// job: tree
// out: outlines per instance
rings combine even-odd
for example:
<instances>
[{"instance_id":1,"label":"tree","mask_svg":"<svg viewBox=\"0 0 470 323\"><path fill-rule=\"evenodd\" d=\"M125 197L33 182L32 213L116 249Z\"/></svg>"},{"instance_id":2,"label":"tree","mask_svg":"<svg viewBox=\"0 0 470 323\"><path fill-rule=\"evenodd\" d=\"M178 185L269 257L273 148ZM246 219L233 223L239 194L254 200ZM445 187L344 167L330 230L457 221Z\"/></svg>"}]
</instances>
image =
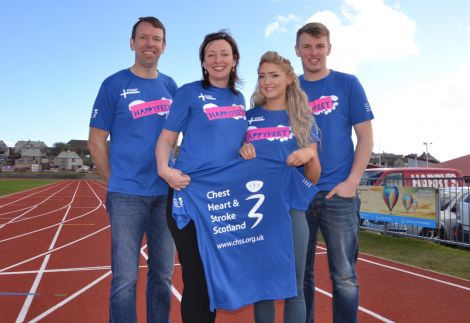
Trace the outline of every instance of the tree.
<instances>
[{"instance_id":1,"label":"tree","mask_svg":"<svg viewBox=\"0 0 470 323\"><path fill-rule=\"evenodd\" d=\"M54 142L52 149L51 147L51 151L54 155L58 155L61 152L65 150L68 150L68 145L66 143L62 142L56 142L55 144Z\"/></svg>"}]
</instances>

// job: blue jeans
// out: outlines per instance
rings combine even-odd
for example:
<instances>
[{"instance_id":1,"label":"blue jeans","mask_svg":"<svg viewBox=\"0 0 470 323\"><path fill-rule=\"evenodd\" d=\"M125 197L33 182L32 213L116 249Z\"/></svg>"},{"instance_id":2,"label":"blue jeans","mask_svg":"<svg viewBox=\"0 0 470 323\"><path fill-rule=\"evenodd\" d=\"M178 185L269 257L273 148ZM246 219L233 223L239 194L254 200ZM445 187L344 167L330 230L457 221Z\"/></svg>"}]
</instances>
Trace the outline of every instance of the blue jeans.
<instances>
[{"instance_id":1,"label":"blue jeans","mask_svg":"<svg viewBox=\"0 0 470 323\"><path fill-rule=\"evenodd\" d=\"M330 275L333 282L333 322L357 323L358 301L359 286L357 282L355 266L358 252L358 238L357 197L345 198L336 195L328 200L324 197L329 193L321 190L315 197L306 214L310 232L304 281L304 292L307 314L306 323L314 322L314 261L318 229L319 227L327 245L327 252Z\"/></svg>"},{"instance_id":2,"label":"blue jeans","mask_svg":"<svg viewBox=\"0 0 470 323\"><path fill-rule=\"evenodd\" d=\"M293 245L294 249L297 289L297 296L285 299L284 306L284 323L294 323L303 322L305 319L305 305L303 289L303 285L306 257L307 246L309 235L309 231L305 215L305 212L297 210L290 210L292 225ZM266 300L255 303L254 305L255 323L275 323L275 311L274 302L271 300Z\"/></svg>"},{"instance_id":3,"label":"blue jeans","mask_svg":"<svg viewBox=\"0 0 470 323\"><path fill-rule=\"evenodd\" d=\"M147 303L147 322L160 322L165 323L169 322L169 316L171 297L171 276L173 272L175 251L175 246L168 227L165 213L167 196L157 196L153 197L132 195L112 192L108 192L106 202L111 228L112 239L111 244L112 257L111 262L112 276L110 300L110 322L137 322L136 309L136 285L138 276L140 251L144 233L147 237L148 257L147 263L148 267L146 297Z\"/></svg>"}]
</instances>

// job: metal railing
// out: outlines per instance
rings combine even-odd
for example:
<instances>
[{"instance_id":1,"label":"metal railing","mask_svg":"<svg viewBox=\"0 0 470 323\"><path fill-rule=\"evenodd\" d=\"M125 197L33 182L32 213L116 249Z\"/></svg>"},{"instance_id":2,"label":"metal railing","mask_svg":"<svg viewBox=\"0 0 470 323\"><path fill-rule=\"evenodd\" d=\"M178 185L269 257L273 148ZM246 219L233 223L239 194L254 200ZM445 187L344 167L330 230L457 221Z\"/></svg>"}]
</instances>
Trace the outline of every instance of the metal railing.
<instances>
[{"instance_id":1,"label":"metal railing","mask_svg":"<svg viewBox=\"0 0 470 323\"><path fill-rule=\"evenodd\" d=\"M428 240L444 244L462 246L460 247L470 248L470 185L461 179L452 178L453 182L457 181L460 186L446 187L439 187L439 183L433 182L431 178L429 180L423 179L422 183L429 183L434 186L425 186L435 188L437 197L435 206L436 220L437 224L435 228L429 228L421 226L409 225L398 223L360 219L360 225L361 229L379 232L390 235L395 235L411 237ZM383 180L384 186L401 186L405 183L410 182L408 178L394 178L389 180Z\"/></svg>"}]
</instances>

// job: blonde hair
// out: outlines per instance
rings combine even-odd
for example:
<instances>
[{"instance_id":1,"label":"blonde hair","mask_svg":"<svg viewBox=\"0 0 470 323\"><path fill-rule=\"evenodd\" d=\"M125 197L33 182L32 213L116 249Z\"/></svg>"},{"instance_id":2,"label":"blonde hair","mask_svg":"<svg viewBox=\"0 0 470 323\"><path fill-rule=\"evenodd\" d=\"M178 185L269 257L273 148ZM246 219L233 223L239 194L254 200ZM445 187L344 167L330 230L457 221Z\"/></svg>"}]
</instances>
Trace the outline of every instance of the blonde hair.
<instances>
[{"instance_id":1,"label":"blonde hair","mask_svg":"<svg viewBox=\"0 0 470 323\"><path fill-rule=\"evenodd\" d=\"M276 51L267 51L261 58L259 63L258 70L263 63L272 63L277 65L286 73L287 77L291 79L292 83L288 85L286 91L287 111L291 127L299 148L304 148L312 142L311 133L311 129L314 123L311 109L308 103L308 99L305 93L300 87L299 81L289 60L281 56ZM266 104L266 99L259 87L259 82L258 82L255 91L251 97L251 107L262 106Z\"/></svg>"}]
</instances>

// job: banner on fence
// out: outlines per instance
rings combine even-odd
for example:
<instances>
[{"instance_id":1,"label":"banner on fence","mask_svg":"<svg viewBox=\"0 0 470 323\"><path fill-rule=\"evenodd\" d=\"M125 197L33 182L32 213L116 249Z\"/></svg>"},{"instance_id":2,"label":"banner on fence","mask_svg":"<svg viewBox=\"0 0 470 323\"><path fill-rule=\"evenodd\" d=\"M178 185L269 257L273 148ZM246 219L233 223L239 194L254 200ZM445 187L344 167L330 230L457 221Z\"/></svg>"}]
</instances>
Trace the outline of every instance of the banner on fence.
<instances>
[{"instance_id":1,"label":"banner on fence","mask_svg":"<svg viewBox=\"0 0 470 323\"><path fill-rule=\"evenodd\" d=\"M437 228L437 222L436 189L432 188L391 186L360 186L358 191L361 201L360 215L362 219L372 220L433 228Z\"/></svg>"}]
</instances>

